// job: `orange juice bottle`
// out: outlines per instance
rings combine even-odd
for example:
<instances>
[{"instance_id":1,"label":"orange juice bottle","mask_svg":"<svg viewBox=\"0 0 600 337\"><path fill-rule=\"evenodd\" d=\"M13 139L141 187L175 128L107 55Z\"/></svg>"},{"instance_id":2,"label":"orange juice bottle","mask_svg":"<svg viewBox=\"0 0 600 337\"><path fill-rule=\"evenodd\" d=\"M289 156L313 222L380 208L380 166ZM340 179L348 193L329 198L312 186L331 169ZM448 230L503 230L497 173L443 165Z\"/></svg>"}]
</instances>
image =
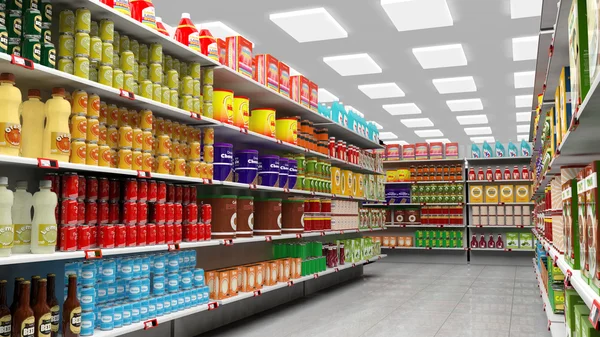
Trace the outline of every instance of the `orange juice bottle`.
<instances>
[{"instance_id":1,"label":"orange juice bottle","mask_svg":"<svg viewBox=\"0 0 600 337\"><path fill-rule=\"evenodd\" d=\"M16 156L19 155L21 139L21 128L19 112L19 107L21 103L21 92L18 88L14 86L15 80L15 75L8 73L1 73L0 78L0 154Z\"/></svg>"},{"instance_id":2,"label":"orange juice bottle","mask_svg":"<svg viewBox=\"0 0 600 337\"><path fill-rule=\"evenodd\" d=\"M68 162L69 160L71 145L70 143L71 139L69 124L69 117L71 113L71 107L69 103L65 98L65 92L64 88L53 88L52 93L52 98L47 101L44 108L44 113L46 117L46 123L43 136L43 157L60 161Z\"/></svg>"},{"instance_id":3,"label":"orange juice bottle","mask_svg":"<svg viewBox=\"0 0 600 337\"><path fill-rule=\"evenodd\" d=\"M28 100L22 103L20 107L20 115L21 113L23 123L21 136L25 141L21 143L21 156L25 157L34 158L42 157L42 142L44 127L45 116L44 113L44 103L40 100L41 94L39 89L30 89L28 92Z\"/></svg>"}]
</instances>

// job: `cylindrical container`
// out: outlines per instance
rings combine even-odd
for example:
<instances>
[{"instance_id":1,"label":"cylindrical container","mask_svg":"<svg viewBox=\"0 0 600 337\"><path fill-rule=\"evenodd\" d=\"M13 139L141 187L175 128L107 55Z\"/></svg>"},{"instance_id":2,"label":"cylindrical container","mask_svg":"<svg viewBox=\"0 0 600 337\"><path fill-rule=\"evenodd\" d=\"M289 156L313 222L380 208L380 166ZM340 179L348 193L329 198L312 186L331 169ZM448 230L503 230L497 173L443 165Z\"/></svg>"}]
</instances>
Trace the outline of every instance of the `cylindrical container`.
<instances>
[{"instance_id":1,"label":"cylindrical container","mask_svg":"<svg viewBox=\"0 0 600 337\"><path fill-rule=\"evenodd\" d=\"M97 166L98 166L99 160L99 148L97 142L91 141L86 144L86 165Z\"/></svg>"},{"instance_id":2,"label":"cylindrical container","mask_svg":"<svg viewBox=\"0 0 600 337\"><path fill-rule=\"evenodd\" d=\"M279 161L279 177L278 184L280 188L288 188L287 184L289 172L289 167L288 160L289 159L281 157Z\"/></svg>"},{"instance_id":3,"label":"cylindrical container","mask_svg":"<svg viewBox=\"0 0 600 337\"><path fill-rule=\"evenodd\" d=\"M82 57L89 58L90 54L90 37L88 33L81 32L77 32L75 35L74 42L74 54L77 58L78 56Z\"/></svg>"},{"instance_id":4,"label":"cylindrical container","mask_svg":"<svg viewBox=\"0 0 600 337\"><path fill-rule=\"evenodd\" d=\"M89 141L98 142L100 134L100 129L99 120L96 118L88 118L87 121L86 139L89 143Z\"/></svg>"},{"instance_id":5,"label":"cylindrical container","mask_svg":"<svg viewBox=\"0 0 600 337\"><path fill-rule=\"evenodd\" d=\"M118 130L118 144L119 148L132 148L133 144L133 131L131 127L129 126L120 126Z\"/></svg>"},{"instance_id":6,"label":"cylindrical container","mask_svg":"<svg viewBox=\"0 0 600 337\"><path fill-rule=\"evenodd\" d=\"M214 149L214 179L224 181L232 181L233 155L233 145L228 143L216 143L213 145ZM209 146L205 146L205 162L210 163L206 158L206 148Z\"/></svg>"},{"instance_id":7,"label":"cylindrical container","mask_svg":"<svg viewBox=\"0 0 600 337\"><path fill-rule=\"evenodd\" d=\"M123 71L120 69L113 69L113 80L112 87L116 89L123 89L124 77Z\"/></svg>"},{"instance_id":8,"label":"cylindrical container","mask_svg":"<svg viewBox=\"0 0 600 337\"><path fill-rule=\"evenodd\" d=\"M73 139L71 142L71 147L70 162L76 164L85 164L86 156L86 145L83 139Z\"/></svg>"},{"instance_id":9,"label":"cylindrical container","mask_svg":"<svg viewBox=\"0 0 600 337\"><path fill-rule=\"evenodd\" d=\"M262 135L274 138L276 134L276 130L275 109L270 109L267 108L263 109L252 109L249 120L249 129Z\"/></svg>"},{"instance_id":10,"label":"cylindrical container","mask_svg":"<svg viewBox=\"0 0 600 337\"><path fill-rule=\"evenodd\" d=\"M287 187L290 189L294 189L296 188L297 176L298 175L297 164L296 160L293 158L288 158L288 182Z\"/></svg>"},{"instance_id":11,"label":"cylindrical container","mask_svg":"<svg viewBox=\"0 0 600 337\"><path fill-rule=\"evenodd\" d=\"M281 234L282 222L281 216L282 199L274 198L270 198L266 199L255 199L254 205L255 219L255 223L253 231L255 235L265 235L272 236Z\"/></svg>"},{"instance_id":12,"label":"cylindrical container","mask_svg":"<svg viewBox=\"0 0 600 337\"><path fill-rule=\"evenodd\" d=\"M236 237L253 237L254 221L254 197L250 196L239 196L237 200L237 220Z\"/></svg>"},{"instance_id":13,"label":"cylindrical container","mask_svg":"<svg viewBox=\"0 0 600 337\"><path fill-rule=\"evenodd\" d=\"M302 233L304 230L304 199L290 199L282 201L282 234L298 233Z\"/></svg>"},{"instance_id":14,"label":"cylindrical container","mask_svg":"<svg viewBox=\"0 0 600 337\"><path fill-rule=\"evenodd\" d=\"M275 155L270 155L266 156L259 156L258 169L258 184L266 186L275 186L278 182L280 170L279 167L279 161L280 157Z\"/></svg>"},{"instance_id":15,"label":"cylindrical container","mask_svg":"<svg viewBox=\"0 0 600 337\"><path fill-rule=\"evenodd\" d=\"M221 122L229 124L233 124L233 108L234 100L233 91L220 89L214 89L213 94L213 118Z\"/></svg>"},{"instance_id":16,"label":"cylindrical container","mask_svg":"<svg viewBox=\"0 0 600 337\"><path fill-rule=\"evenodd\" d=\"M252 184L256 183L256 179L258 174L258 150L242 150L235 152L234 165L234 181L239 183Z\"/></svg>"},{"instance_id":17,"label":"cylindrical container","mask_svg":"<svg viewBox=\"0 0 600 337\"><path fill-rule=\"evenodd\" d=\"M238 127L246 129L250 128L249 127L249 119L250 115L249 110L249 98L242 96L234 96L233 113L233 124Z\"/></svg>"},{"instance_id":18,"label":"cylindrical container","mask_svg":"<svg viewBox=\"0 0 600 337\"><path fill-rule=\"evenodd\" d=\"M276 121L276 138L281 141L293 144L297 144L297 121L298 121L296 117L288 117L284 118L278 118Z\"/></svg>"},{"instance_id":19,"label":"cylindrical container","mask_svg":"<svg viewBox=\"0 0 600 337\"><path fill-rule=\"evenodd\" d=\"M206 196L198 198L206 204L210 205L213 212L220 215L212 219L211 228L212 232L210 236L214 239L230 239L235 238L237 210L237 196L233 195L215 195L211 196Z\"/></svg>"}]
</instances>

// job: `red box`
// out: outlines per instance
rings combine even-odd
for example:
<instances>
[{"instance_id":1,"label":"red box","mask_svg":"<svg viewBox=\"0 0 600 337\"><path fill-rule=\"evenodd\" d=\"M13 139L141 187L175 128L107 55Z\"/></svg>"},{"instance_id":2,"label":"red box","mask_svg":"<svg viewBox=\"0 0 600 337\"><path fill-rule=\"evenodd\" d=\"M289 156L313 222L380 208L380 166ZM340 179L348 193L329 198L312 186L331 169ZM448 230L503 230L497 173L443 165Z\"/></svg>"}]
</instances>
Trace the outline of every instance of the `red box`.
<instances>
[{"instance_id":1,"label":"red box","mask_svg":"<svg viewBox=\"0 0 600 337\"><path fill-rule=\"evenodd\" d=\"M77 242L78 234L76 226L60 226L60 251L74 251L77 249L77 245L78 241Z\"/></svg>"},{"instance_id":2,"label":"red box","mask_svg":"<svg viewBox=\"0 0 600 337\"><path fill-rule=\"evenodd\" d=\"M459 143L447 143L445 146L445 158L450 159L457 159L459 155L458 144Z\"/></svg>"},{"instance_id":3,"label":"red box","mask_svg":"<svg viewBox=\"0 0 600 337\"><path fill-rule=\"evenodd\" d=\"M292 85L291 94L291 99L310 109L310 81L305 77L301 75L293 76L291 78Z\"/></svg>"},{"instance_id":4,"label":"red box","mask_svg":"<svg viewBox=\"0 0 600 337\"><path fill-rule=\"evenodd\" d=\"M415 145L413 144L406 144L408 145L403 145L402 150L402 159L405 160L414 160L415 158Z\"/></svg>"},{"instance_id":5,"label":"red box","mask_svg":"<svg viewBox=\"0 0 600 337\"><path fill-rule=\"evenodd\" d=\"M310 109L314 111L318 111L318 85L315 83L311 81L310 83L309 81L309 91L310 89L309 96L309 105Z\"/></svg>"},{"instance_id":6,"label":"red box","mask_svg":"<svg viewBox=\"0 0 600 337\"><path fill-rule=\"evenodd\" d=\"M78 200L77 203L77 223L78 225L82 225L85 223L86 215L86 206L84 201L82 200Z\"/></svg>"},{"instance_id":7,"label":"red box","mask_svg":"<svg viewBox=\"0 0 600 337\"><path fill-rule=\"evenodd\" d=\"M106 225L102 225L99 229L98 244L100 248L114 248L115 242L115 226L111 225L112 224L108 224Z\"/></svg>"},{"instance_id":8,"label":"red box","mask_svg":"<svg viewBox=\"0 0 600 337\"><path fill-rule=\"evenodd\" d=\"M300 103L300 76L290 76L290 99L298 103Z\"/></svg>"},{"instance_id":9,"label":"red box","mask_svg":"<svg viewBox=\"0 0 600 337\"><path fill-rule=\"evenodd\" d=\"M145 224L147 223L148 215L148 207L146 202L141 202L141 201L137 203L137 223L140 224Z\"/></svg>"},{"instance_id":10,"label":"red box","mask_svg":"<svg viewBox=\"0 0 600 337\"><path fill-rule=\"evenodd\" d=\"M250 78L253 78L252 69L252 65L253 59L252 54L253 46L251 42L241 36L232 36L226 38L227 56L226 65L236 71Z\"/></svg>"},{"instance_id":11,"label":"red box","mask_svg":"<svg viewBox=\"0 0 600 337\"><path fill-rule=\"evenodd\" d=\"M165 242L168 244L173 244L174 242L174 231L173 224L166 224L165 227Z\"/></svg>"},{"instance_id":12,"label":"red box","mask_svg":"<svg viewBox=\"0 0 600 337\"><path fill-rule=\"evenodd\" d=\"M63 199L61 203L61 213L60 217L61 221L60 225L76 225L78 220L78 201L71 199Z\"/></svg>"},{"instance_id":13,"label":"red box","mask_svg":"<svg viewBox=\"0 0 600 337\"><path fill-rule=\"evenodd\" d=\"M98 205L96 201L86 201L85 204L85 222L83 222L87 225L94 225L98 223Z\"/></svg>"},{"instance_id":14,"label":"red box","mask_svg":"<svg viewBox=\"0 0 600 337\"><path fill-rule=\"evenodd\" d=\"M93 231L97 230L95 226L77 226L77 249L80 250L86 250L92 248L93 243L95 246L95 238L94 236L94 241L92 241L92 231Z\"/></svg>"},{"instance_id":15,"label":"red box","mask_svg":"<svg viewBox=\"0 0 600 337\"><path fill-rule=\"evenodd\" d=\"M183 207L181 203L175 203L174 206L174 222L177 224L181 224L183 221Z\"/></svg>"},{"instance_id":16,"label":"red box","mask_svg":"<svg viewBox=\"0 0 600 337\"><path fill-rule=\"evenodd\" d=\"M135 247L137 244L137 226L135 225L127 225L126 228L126 246L129 247Z\"/></svg>"},{"instance_id":17,"label":"red box","mask_svg":"<svg viewBox=\"0 0 600 337\"><path fill-rule=\"evenodd\" d=\"M386 145L385 154L385 160L400 160L401 149L402 149L401 145L397 144L389 144L391 145Z\"/></svg>"},{"instance_id":18,"label":"red box","mask_svg":"<svg viewBox=\"0 0 600 337\"><path fill-rule=\"evenodd\" d=\"M254 80L274 91L279 93L279 62L276 58L269 54L261 54L255 56L255 63Z\"/></svg>"},{"instance_id":19,"label":"red box","mask_svg":"<svg viewBox=\"0 0 600 337\"><path fill-rule=\"evenodd\" d=\"M429 157L429 144L427 143L416 143L415 146L415 157L417 160L422 159L428 159Z\"/></svg>"},{"instance_id":20,"label":"red box","mask_svg":"<svg viewBox=\"0 0 600 337\"><path fill-rule=\"evenodd\" d=\"M157 243L157 228L155 224L147 224L146 227L146 244L149 245L156 245Z\"/></svg>"},{"instance_id":21,"label":"red box","mask_svg":"<svg viewBox=\"0 0 600 337\"><path fill-rule=\"evenodd\" d=\"M224 65L227 63L227 44L225 40L218 38L217 39L217 44L218 50L219 62Z\"/></svg>"},{"instance_id":22,"label":"red box","mask_svg":"<svg viewBox=\"0 0 600 337\"><path fill-rule=\"evenodd\" d=\"M165 225L163 224L156 224L157 240L156 238L157 244L165 244L166 242L166 235L165 230L166 232Z\"/></svg>"},{"instance_id":23,"label":"red box","mask_svg":"<svg viewBox=\"0 0 600 337\"><path fill-rule=\"evenodd\" d=\"M182 228L182 224L174 224L173 227L174 233L173 235L174 239L174 243L181 243L183 235L181 234L183 233Z\"/></svg>"},{"instance_id":24,"label":"red box","mask_svg":"<svg viewBox=\"0 0 600 337\"><path fill-rule=\"evenodd\" d=\"M430 143L429 144L429 159L443 159L444 151L444 144L441 142L432 142Z\"/></svg>"},{"instance_id":25,"label":"red box","mask_svg":"<svg viewBox=\"0 0 600 337\"><path fill-rule=\"evenodd\" d=\"M279 93L289 98L290 96L290 67L284 63L283 62L279 62Z\"/></svg>"}]
</instances>

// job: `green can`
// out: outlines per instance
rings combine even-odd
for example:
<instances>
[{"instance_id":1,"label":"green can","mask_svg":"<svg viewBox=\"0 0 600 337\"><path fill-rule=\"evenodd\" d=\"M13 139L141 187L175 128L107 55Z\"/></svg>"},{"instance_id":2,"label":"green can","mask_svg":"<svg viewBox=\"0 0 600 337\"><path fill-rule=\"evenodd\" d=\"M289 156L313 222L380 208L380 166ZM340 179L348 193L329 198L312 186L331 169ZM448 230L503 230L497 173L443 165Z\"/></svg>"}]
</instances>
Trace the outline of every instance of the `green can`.
<instances>
[{"instance_id":1,"label":"green can","mask_svg":"<svg viewBox=\"0 0 600 337\"><path fill-rule=\"evenodd\" d=\"M139 42L137 41L138 40L132 39L130 41L130 49L133 53L136 61L139 61Z\"/></svg>"},{"instance_id":2,"label":"green can","mask_svg":"<svg viewBox=\"0 0 600 337\"><path fill-rule=\"evenodd\" d=\"M99 37L99 26L97 21L91 21L90 30L90 36L95 37Z\"/></svg>"},{"instance_id":3,"label":"green can","mask_svg":"<svg viewBox=\"0 0 600 337\"><path fill-rule=\"evenodd\" d=\"M125 72L123 76L123 89L130 92L133 92L134 81L133 74Z\"/></svg>"},{"instance_id":4,"label":"green can","mask_svg":"<svg viewBox=\"0 0 600 337\"><path fill-rule=\"evenodd\" d=\"M75 16L72 10L64 10L60 12L59 17L59 33L63 34L67 34L74 35L75 31Z\"/></svg>"},{"instance_id":5,"label":"green can","mask_svg":"<svg viewBox=\"0 0 600 337\"><path fill-rule=\"evenodd\" d=\"M55 69L56 65L56 51L54 45L54 44L46 42L47 43L43 43L42 47L42 51L41 64L47 67Z\"/></svg>"},{"instance_id":6,"label":"green can","mask_svg":"<svg viewBox=\"0 0 600 337\"><path fill-rule=\"evenodd\" d=\"M0 0L0 11L6 11L6 4L7 0Z\"/></svg>"},{"instance_id":7,"label":"green can","mask_svg":"<svg viewBox=\"0 0 600 337\"><path fill-rule=\"evenodd\" d=\"M7 3L7 9L12 12L22 12L23 8L23 0L8 0Z\"/></svg>"},{"instance_id":8,"label":"green can","mask_svg":"<svg viewBox=\"0 0 600 337\"><path fill-rule=\"evenodd\" d=\"M125 72L133 72L134 70L134 62L135 60L133 52L129 50L125 50L127 51L122 51L120 57L120 63L121 69Z\"/></svg>"},{"instance_id":9,"label":"green can","mask_svg":"<svg viewBox=\"0 0 600 337\"><path fill-rule=\"evenodd\" d=\"M214 83L214 70L211 68L204 68L202 72L203 73L202 77L202 81L204 85L213 85Z\"/></svg>"},{"instance_id":10,"label":"green can","mask_svg":"<svg viewBox=\"0 0 600 337\"><path fill-rule=\"evenodd\" d=\"M182 79L183 90L182 91L183 95L188 95L192 96L193 94L193 80L191 76L184 76Z\"/></svg>"},{"instance_id":11,"label":"green can","mask_svg":"<svg viewBox=\"0 0 600 337\"><path fill-rule=\"evenodd\" d=\"M67 57L72 59L74 56L74 37L71 35L67 35L63 34L59 36L58 55L60 57Z\"/></svg>"},{"instance_id":12,"label":"green can","mask_svg":"<svg viewBox=\"0 0 600 337\"><path fill-rule=\"evenodd\" d=\"M188 67L187 63L183 62L180 62L180 72L179 70L180 77L186 76L190 75L188 73Z\"/></svg>"},{"instance_id":13,"label":"green can","mask_svg":"<svg viewBox=\"0 0 600 337\"><path fill-rule=\"evenodd\" d=\"M170 70L174 70L178 73L180 73L180 61L178 59L172 58L172 65L170 69Z\"/></svg>"},{"instance_id":14,"label":"green can","mask_svg":"<svg viewBox=\"0 0 600 337\"><path fill-rule=\"evenodd\" d=\"M157 43L153 43L150 45L148 57L149 57L149 63L158 63L162 65L163 61L163 58L162 45Z\"/></svg>"},{"instance_id":15,"label":"green can","mask_svg":"<svg viewBox=\"0 0 600 337\"><path fill-rule=\"evenodd\" d=\"M306 174L311 175L315 175L316 173L316 168L317 162L316 158L306 158ZM299 165L298 165L299 167L301 166Z\"/></svg>"},{"instance_id":16,"label":"green can","mask_svg":"<svg viewBox=\"0 0 600 337\"><path fill-rule=\"evenodd\" d=\"M139 95L139 86L138 82L134 81L133 86L133 93L137 95Z\"/></svg>"},{"instance_id":17,"label":"green can","mask_svg":"<svg viewBox=\"0 0 600 337\"><path fill-rule=\"evenodd\" d=\"M112 43L114 40L114 33L115 35L114 27L114 23L110 20L106 19L102 19L99 24L99 36L103 42L107 42Z\"/></svg>"},{"instance_id":18,"label":"green can","mask_svg":"<svg viewBox=\"0 0 600 337\"><path fill-rule=\"evenodd\" d=\"M153 85L151 81L149 80L142 80L140 83L139 87L141 96L147 98L152 99L153 97Z\"/></svg>"},{"instance_id":19,"label":"green can","mask_svg":"<svg viewBox=\"0 0 600 337\"><path fill-rule=\"evenodd\" d=\"M102 51L103 46L102 42L100 38L96 36L92 36L90 39L90 60L95 61L101 62L102 60L102 55L103 49ZM113 46L109 44L111 47Z\"/></svg>"},{"instance_id":20,"label":"green can","mask_svg":"<svg viewBox=\"0 0 600 337\"><path fill-rule=\"evenodd\" d=\"M74 64L73 59L67 58L60 58L59 56L57 68L58 70L69 74L73 74L74 72Z\"/></svg>"},{"instance_id":21,"label":"green can","mask_svg":"<svg viewBox=\"0 0 600 337\"><path fill-rule=\"evenodd\" d=\"M24 37L41 37L42 33L42 17L40 11L36 9L29 8L24 11L23 20L23 33L22 33Z\"/></svg>"},{"instance_id":22,"label":"green can","mask_svg":"<svg viewBox=\"0 0 600 337\"><path fill-rule=\"evenodd\" d=\"M8 35L9 39L13 39L15 38L19 39L22 37L23 21L22 17L12 13L9 13L8 20L8 25L6 26L8 31Z\"/></svg>"},{"instance_id":23,"label":"green can","mask_svg":"<svg viewBox=\"0 0 600 337\"><path fill-rule=\"evenodd\" d=\"M44 43L52 43L52 34L50 28L42 28L42 32L41 41Z\"/></svg>"},{"instance_id":24,"label":"green can","mask_svg":"<svg viewBox=\"0 0 600 337\"><path fill-rule=\"evenodd\" d=\"M161 102L168 105L169 103L170 105L170 89L166 86L162 86L161 89Z\"/></svg>"},{"instance_id":25,"label":"green can","mask_svg":"<svg viewBox=\"0 0 600 337\"><path fill-rule=\"evenodd\" d=\"M74 43L74 52L76 57L79 56L89 58L90 54L90 37L89 33L82 32L78 32L75 34Z\"/></svg>"},{"instance_id":26,"label":"green can","mask_svg":"<svg viewBox=\"0 0 600 337\"><path fill-rule=\"evenodd\" d=\"M199 98L195 97L193 97L193 107L192 111L196 113L201 114L202 111L201 110L202 104Z\"/></svg>"},{"instance_id":27,"label":"green can","mask_svg":"<svg viewBox=\"0 0 600 337\"><path fill-rule=\"evenodd\" d=\"M13 54L17 56L21 56L21 45L19 40L15 41L13 41L9 39L8 44L8 54Z\"/></svg>"},{"instance_id":28,"label":"green can","mask_svg":"<svg viewBox=\"0 0 600 337\"><path fill-rule=\"evenodd\" d=\"M115 67L119 67L121 63L120 62L120 58L118 53L114 52L113 55L112 61L112 65Z\"/></svg>"},{"instance_id":29,"label":"green can","mask_svg":"<svg viewBox=\"0 0 600 337\"><path fill-rule=\"evenodd\" d=\"M118 89L122 89L123 87L124 79L124 75L122 70L117 68L118 69L113 69L113 80L112 84L113 88Z\"/></svg>"},{"instance_id":30,"label":"green can","mask_svg":"<svg viewBox=\"0 0 600 337\"><path fill-rule=\"evenodd\" d=\"M111 66L107 65L100 65L98 69L98 82L101 84L108 86L112 86L113 82L113 70Z\"/></svg>"},{"instance_id":31,"label":"green can","mask_svg":"<svg viewBox=\"0 0 600 337\"><path fill-rule=\"evenodd\" d=\"M161 84L157 83L153 83L152 86L152 98L153 100L158 102L162 102L162 88Z\"/></svg>"},{"instance_id":32,"label":"green can","mask_svg":"<svg viewBox=\"0 0 600 337\"><path fill-rule=\"evenodd\" d=\"M172 70L173 68L173 59L170 55L166 55L162 58L164 59L163 69L164 67L165 71Z\"/></svg>"},{"instance_id":33,"label":"green can","mask_svg":"<svg viewBox=\"0 0 600 337\"><path fill-rule=\"evenodd\" d=\"M117 50L121 53L125 51L130 51L130 40L128 36L126 35L121 35L120 38L120 48Z\"/></svg>"},{"instance_id":34,"label":"green can","mask_svg":"<svg viewBox=\"0 0 600 337\"><path fill-rule=\"evenodd\" d=\"M208 117L209 118L213 118L214 114L214 112L212 102L203 102L202 109L202 116Z\"/></svg>"},{"instance_id":35,"label":"green can","mask_svg":"<svg viewBox=\"0 0 600 337\"><path fill-rule=\"evenodd\" d=\"M52 5L51 0L41 0L41 8L39 8L39 9L42 14L42 19L43 23L51 24L52 20L53 14L53 9Z\"/></svg>"},{"instance_id":36,"label":"green can","mask_svg":"<svg viewBox=\"0 0 600 337\"><path fill-rule=\"evenodd\" d=\"M22 53L22 57L29 59L38 64L41 62L41 47L40 40L35 38L25 38L22 42L22 48L21 46Z\"/></svg>"},{"instance_id":37,"label":"green can","mask_svg":"<svg viewBox=\"0 0 600 337\"><path fill-rule=\"evenodd\" d=\"M89 74L89 80L96 82L98 82L98 62L96 61L90 61Z\"/></svg>"},{"instance_id":38,"label":"green can","mask_svg":"<svg viewBox=\"0 0 600 337\"><path fill-rule=\"evenodd\" d=\"M89 73L90 63L88 58L84 57L75 57L74 60L73 74L76 76L81 77L79 78L89 79Z\"/></svg>"},{"instance_id":39,"label":"green can","mask_svg":"<svg viewBox=\"0 0 600 337\"><path fill-rule=\"evenodd\" d=\"M149 78L152 83L155 83L162 84L162 65L159 63L151 63L149 66L149 70L148 72Z\"/></svg>"},{"instance_id":40,"label":"green can","mask_svg":"<svg viewBox=\"0 0 600 337\"><path fill-rule=\"evenodd\" d=\"M112 43L107 42L103 42L102 44L102 48L101 63L107 65L112 66L113 64L113 59L114 51L113 53L114 48Z\"/></svg>"},{"instance_id":41,"label":"green can","mask_svg":"<svg viewBox=\"0 0 600 337\"><path fill-rule=\"evenodd\" d=\"M184 110L189 111L193 111L193 97L190 95L184 95L186 94L182 95L182 104L181 108Z\"/></svg>"},{"instance_id":42,"label":"green can","mask_svg":"<svg viewBox=\"0 0 600 337\"><path fill-rule=\"evenodd\" d=\"M7 24L6 17L6 12L4 11L0 11L0 24L6 27L7 27L6 22Z\"/></svg>"},{"instance_id":43,"label":"green can","mask_svg":"<svg viewBox=\"0 0 600 337\"><path fill-rule=\"evenodd\" d=\"M133 73L134 79L137 83L139 80L139 63L136 61L134 61L134 69Z\"/></svg>"},{"instance_id":44,"label":"green can","mask_svg":"<svg viewBox=\"0 0 600 337\"><path fill-rule=\"evenodd\" d=\"M118 52L120 51L120 34L118 31L114 31L113 36L113 41L112 39L113 46L115 51ZM101 38L103 41L104 42L111 42L107 40L106 40L101 37Z\"/></svg>"},{"instance_id":45,"label":"green can","mask_svg":"<svg viewBox=\"0 0 600 337\"><path fill-rule=\"evenodd\" d=\"M146 44L140 44L139 47L139 60L140 64L148 64L148 58L149 52L148 45Z\"/></svg>"},{"instance_id":46,"label":"green can","mask_svg":"<svg viewBox=\"0 0 600 337\"><path fill-rule=\"evenodd\" d=\"M139 66L138 77L138 81L148 80L148 67L144 64L140 64Z\"/></svg>"},{"instance_id":47,"label":"green can","mask_svg":"<svg viewBox=\"0 0 600 337\"><path fill-rule=\"evenodd\" d=\"M195 62L191 62L188 68L189 72L189 75L195 80L199 80L201 77L201 67L200 63Z\"/></svg>"},{"instance_id":48,"label":"green can","mask_svg":"<svg viewBox=\"0 0 600 337\"><path fill-rule=\"evenodd\" d=\"M83 32L87 34L91 33L91 13L89 9L85 8L77 8L75 12L75 31L78 32Z\"/></svg>"},{"instance_id":49,"label":"green can","mask_svg":"<svg viewBox=\"0 0 600 337\"><path fill-rule=\"evenodd\" d=\"M5 53L9 52L8 51L8 33L5 26L4 25L0 25L0 52Z\"/></svg>"},{"instance_id":50,"label":"green can","mask_svg":"<svg viewBox=\"0 0 600 337\"><path fill-rule=\"evenodd\" d=\"M192 91L192 95L195 97L200 97L201 95L201 87L200 80L196 79L193 79L192 86L193 87Z\"/></svg>"},{"instance_id":51,"label":"green can","mask_svg":"<svg viewBox=\"0 0 600 337\"><path fill-rule=\"evenodd\" d=\"M39 10L40 8L40 1L38 0L22 0L22 4L23 8L24 11L28 9L35 9Z\"/></svg>"}]
</instances>

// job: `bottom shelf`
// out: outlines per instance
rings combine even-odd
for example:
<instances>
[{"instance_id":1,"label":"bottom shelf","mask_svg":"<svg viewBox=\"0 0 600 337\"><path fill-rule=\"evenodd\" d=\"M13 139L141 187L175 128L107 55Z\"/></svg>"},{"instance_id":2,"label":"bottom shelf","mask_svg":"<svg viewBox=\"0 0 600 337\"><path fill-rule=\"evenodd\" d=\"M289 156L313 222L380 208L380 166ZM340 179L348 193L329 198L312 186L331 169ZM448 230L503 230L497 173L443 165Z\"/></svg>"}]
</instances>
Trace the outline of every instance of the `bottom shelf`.
<instances>
[{"instance_id":1,"label":"bottom shelf","mask_svg":"<svg viewBox=\"0 0 600 337\"><path fill-rule=\"evenodd\" d=\"M544 290L546 289L543 283L539 268L537 266L535 258L532 259L535 270L538 285L543 302L543 309L546 313L548 321L548 328L551 333L552 337L566 337L566 330L565 319L564 314L554 314L551 309L551 306L549 301L547 292Z\"/></svg>"},{"instance_id":2,"label":"bottom shelf","mask_svg":"<svg viewBox=\"0 0 600 337\"><path fill-rule=\"evenodd\" d=\"M462 247L393 247L383 246L380 248L384 249L388 249L407 250L468 250L468 248Z\"/></svg>"}]
</instances>

